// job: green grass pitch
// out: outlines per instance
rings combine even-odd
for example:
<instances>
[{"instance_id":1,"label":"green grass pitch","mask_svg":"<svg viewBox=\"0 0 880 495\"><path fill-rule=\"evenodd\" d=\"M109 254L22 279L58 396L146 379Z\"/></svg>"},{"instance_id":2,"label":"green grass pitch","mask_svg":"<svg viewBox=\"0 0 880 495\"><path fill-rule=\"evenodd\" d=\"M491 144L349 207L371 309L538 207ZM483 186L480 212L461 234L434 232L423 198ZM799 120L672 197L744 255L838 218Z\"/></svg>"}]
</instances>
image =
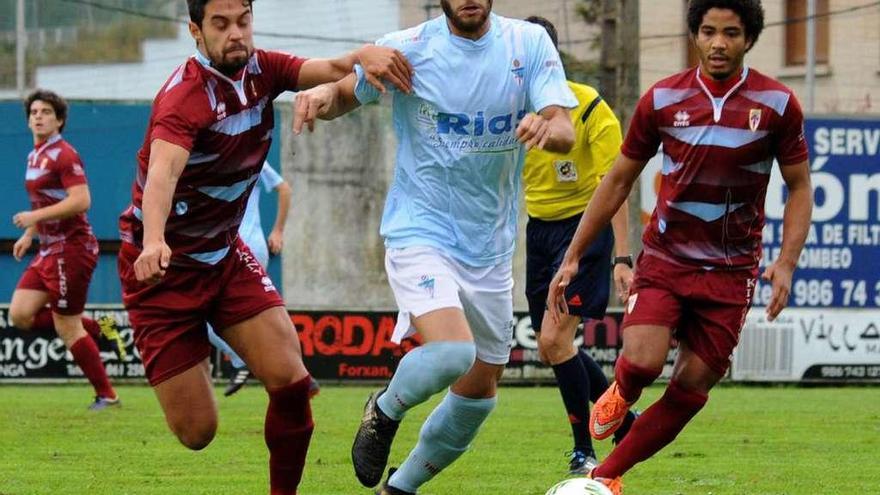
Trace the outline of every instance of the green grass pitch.
<instances>
[{"instance_id":1,"label":"green grass pitch","mask_svg":"<svg viewBox=\"0 0 880 495\"><path fill-rule=\"evenodd\" d=\"M251 385L232 398L219 397L220 427L214 442L204 451L191 453L178 444L166 427L151 389L140 386L118 387L124 404L121 409L95 413L85 411L91 390L84 386L0 386L0 495L61 494L169 494L267 494L266 452L261 435L266 399L260 387ZM820 388L722 386L714 391L707 406L672 445L625 476L626 495L831 495L880 494L880 387ZM565 451L570 448L570 434L556 389L503 387L499 404L468 453L424 488L423 495L540 495L567 475ZM312 404L317 424L300 493L304 495L372 494L357 483L349 463L349 450L368 388L326 386ZM391 457L391 465L398 465L415 442L420 424L440 397L411 411L400 430ZM638 406L644 408L663 391L659 386L648 390ZM600 455L606 455L611 444L606 441L598 444Z\"/></svg>"}]
</instances>

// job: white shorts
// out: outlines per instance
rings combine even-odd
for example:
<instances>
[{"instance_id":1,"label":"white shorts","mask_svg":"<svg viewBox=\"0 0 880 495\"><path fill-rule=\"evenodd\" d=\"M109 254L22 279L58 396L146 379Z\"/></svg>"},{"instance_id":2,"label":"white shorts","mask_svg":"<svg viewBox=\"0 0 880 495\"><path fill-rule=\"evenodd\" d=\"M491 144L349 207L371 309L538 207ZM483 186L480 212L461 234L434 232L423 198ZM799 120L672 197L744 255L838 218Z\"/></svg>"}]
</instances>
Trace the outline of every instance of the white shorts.
<instances>
[{"instance_id":1,"label":"white shorts","mask_svg":"<svg viewBox=\"0 0 880 495\"><path fill-rule=\"evenodd\" d=\"M398 320L391 340L397 343L416 332L410 320L440 308L459 308L463 310L474 338L477 358L489 364L502 365L508 363L513 332L512 263L509 261L489 267L474 267L465 265L434 248L417 246L404 248L387 248L385 263L389 281L399 308Z\"/></svg>"}]
</instances>

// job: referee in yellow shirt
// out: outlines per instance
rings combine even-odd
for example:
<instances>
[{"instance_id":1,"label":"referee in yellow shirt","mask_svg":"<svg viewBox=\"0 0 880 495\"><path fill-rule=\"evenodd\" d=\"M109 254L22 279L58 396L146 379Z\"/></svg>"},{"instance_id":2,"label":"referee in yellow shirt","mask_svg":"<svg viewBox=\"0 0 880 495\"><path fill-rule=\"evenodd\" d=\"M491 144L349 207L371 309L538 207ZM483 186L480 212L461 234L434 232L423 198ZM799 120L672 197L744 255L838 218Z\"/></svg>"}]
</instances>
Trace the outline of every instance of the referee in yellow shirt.
<instances>
[{"instance_id":1,"label":"referee in yellow shirt","mask_svg":"<svg viewBox=\"0 0 880 495\"><path fill-rule=\"evenodd\" d=\"M609 106L593 87L568 81L569 86L580 103L571 113L576 135L574 147L568 154L557 154L535 149L527 153L523 174L528 222L526 236L527 262L526 291L533 328L538 338L538 348L542 361L552 366L572 428L574 445L569 462L569 473L586 475L597 463L588 428L589 402L597 400L608 387L608 382L601 368L584 350L575 348L573 342L578 325L586 318L604 319L609 295L612 269L618 296L624 301L632 279L632 259L628 244L628 210L625 202L613 219L611 224L589 248L580 262L580 270L565 292L569 312L557 324L544 314L549 283L558 269L583 213L602 177L608 172L619 151L622 141L620 123ZM544 27L558 50L558 37L554 25L542 17L533 16L525 20ZM623 425L615 434L616 441L625 436L634 417L630 411Z\"/></svg>"}]
</instances>

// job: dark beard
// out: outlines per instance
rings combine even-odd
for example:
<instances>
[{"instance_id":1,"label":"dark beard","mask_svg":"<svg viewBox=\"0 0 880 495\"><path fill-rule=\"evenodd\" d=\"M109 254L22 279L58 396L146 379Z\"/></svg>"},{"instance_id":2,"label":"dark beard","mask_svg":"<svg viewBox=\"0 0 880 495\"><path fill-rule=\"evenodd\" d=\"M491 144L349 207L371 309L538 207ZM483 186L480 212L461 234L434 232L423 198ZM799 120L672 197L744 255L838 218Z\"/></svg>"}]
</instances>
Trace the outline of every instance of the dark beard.
<instances>
[{"instance_id":1,"label":"dark beard","mask_svg":"<svg viewBox=\"0 0 880 495\"><path fill-rule=\"evenodd\" d=\"M493 5L493 1L489 1L485 15L481 17L475 24L465 23L453 12L448 0L441 0L441 6L447 18L458 31L469 34L478 32L483 27L486 22Z\"/></svg>"},{"instance_id":2,"label":"dark beard","mask_svg":"<svg viewBox=\"0 0 880 495\"><path fill-rule=\"evenodd\" d=\"M212 60L212 66L219 72L223 74L228 77L231 77L238 73L239 71L247 65L248 59L243 60L245 61L239 62L227 62L218 64Z\"/></svg>"},{"instance_id":3,"label":"dark beard","mask_svg":"<svg viewBox=\"0 0 880 495\"><path fill-rule=\"evenodd\" d=\"M227 60L224 53L221 57L210 56L211 66L219 72L228 77L232 77L247 65L253 52L245 48L247 51L247 57L240 60Z\"/></svg>"}]
</instances>

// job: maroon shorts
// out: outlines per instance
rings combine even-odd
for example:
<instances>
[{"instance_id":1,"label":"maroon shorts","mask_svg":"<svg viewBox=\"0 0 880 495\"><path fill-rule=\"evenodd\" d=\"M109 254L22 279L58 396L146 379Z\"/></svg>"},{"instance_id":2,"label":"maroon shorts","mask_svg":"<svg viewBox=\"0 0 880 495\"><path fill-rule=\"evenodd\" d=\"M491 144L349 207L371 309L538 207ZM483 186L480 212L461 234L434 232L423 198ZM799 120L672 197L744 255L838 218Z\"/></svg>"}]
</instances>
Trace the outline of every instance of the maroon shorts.
<instances>
[{"instance_id":1,"label":"maroon shorts","mask_svg":"<svg viewBox=\"0 0 880 495\"><path fill-rule=\"evenodd\" d=\"M684 266L644 254L639 257L634 281L623 322L623 328L635 325L660 325L674 329L676 338L684 342L713 370L723 376L727 371L733 351L737 345L746 314L750 306L756 280L756 272L752 270L706 270L702 268Z\"/></svg>"},{"instance_id":2,"label":"maroon shorts","mask_svg":"<svg viewBox=\"0 0 880 495\"><path fill-rule=\"evenodd\" d=\"M77 315L82 313L86 302L89 285L97 263L98 256L97 249L70 245L66 245L64 251L53 254L37 254L20 279L16 289L38 290L49 293L52 312L63 315Z\"/></svg>"},{"instance_id":3,"label":"maroon shorts","mask_svg":"<svg viewBox=\"0 0 880 495\"><path fill-rule=\"evenodd\" d=\"M211 347L207 336L206 323L210 323L218 331L246 320L270 308L285 305L265 271L239 239L221 263L208 268L186 268L172 266L158 284L148 285L136 280L133 265L141 251L133 245L123 241L118 260L118 266L124 301L134 333L135 342L145 367L145 372L150 384L154 386L197 365L210 355Z\"/></svg>"}]
</instances>

